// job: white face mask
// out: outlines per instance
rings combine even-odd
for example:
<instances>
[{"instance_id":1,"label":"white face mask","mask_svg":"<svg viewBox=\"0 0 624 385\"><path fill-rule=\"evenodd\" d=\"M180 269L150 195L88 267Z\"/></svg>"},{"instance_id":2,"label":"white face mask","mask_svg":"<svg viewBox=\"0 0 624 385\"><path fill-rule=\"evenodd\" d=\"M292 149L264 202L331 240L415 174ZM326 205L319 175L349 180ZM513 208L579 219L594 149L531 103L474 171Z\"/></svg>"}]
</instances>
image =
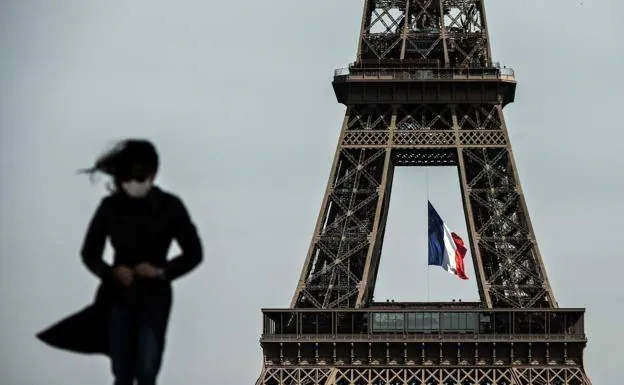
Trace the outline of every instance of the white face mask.
<instances>
[{"instance_id":1,"label":"white face mask","mask_svg":"<svg viewBox=\"0 0 624 385\"><path fill-rule=\"evenodd\" d=\"M133 180L126 182L122 183L121 186L123 189L130 197L137 198L145 197L151 189L153 185L152 179L147 179L146 181L140 182Z\"/></svg>"}]
</instances>

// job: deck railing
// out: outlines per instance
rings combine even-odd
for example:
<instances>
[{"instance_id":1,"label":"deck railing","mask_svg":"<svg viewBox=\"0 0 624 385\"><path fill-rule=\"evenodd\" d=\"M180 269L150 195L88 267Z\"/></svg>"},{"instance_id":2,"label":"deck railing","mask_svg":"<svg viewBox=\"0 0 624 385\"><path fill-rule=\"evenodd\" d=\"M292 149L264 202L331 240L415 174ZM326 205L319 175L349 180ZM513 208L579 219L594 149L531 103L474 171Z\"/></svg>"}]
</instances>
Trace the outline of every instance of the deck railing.
<instances>
[{"instance_id":1,"label":"deck railing","mask_svg":"<svg viewBox=\"0 0 624 385\"><path fill-rule=\"evenodd\" d=\"M455 80L473 80L478 79L515 81L515 75L514 70L510 68L499 68L495 67L485 68L420 68L416 69L412 68L372 68L368 67L364 68L348 67L335 70L334 77L341 80L389 80L412 81Z\"/></svg>"},{"instance_id":2,"label":"deck railing","mask_svg":"<svg viewBox=\"0 0 624 385\"><path fill-rule=\"evenodd\" d=\"M404 310L348 309L325 310L311 309L271 309L263 310L263 332L262 339L266 342L285 340L363 340L416 338L420 340L434 340L454 338L460 339L497 340L513 339L526 340L585 340L584 327L584 309L482 309L460 309Z\"/></svg>"}]
</instances>

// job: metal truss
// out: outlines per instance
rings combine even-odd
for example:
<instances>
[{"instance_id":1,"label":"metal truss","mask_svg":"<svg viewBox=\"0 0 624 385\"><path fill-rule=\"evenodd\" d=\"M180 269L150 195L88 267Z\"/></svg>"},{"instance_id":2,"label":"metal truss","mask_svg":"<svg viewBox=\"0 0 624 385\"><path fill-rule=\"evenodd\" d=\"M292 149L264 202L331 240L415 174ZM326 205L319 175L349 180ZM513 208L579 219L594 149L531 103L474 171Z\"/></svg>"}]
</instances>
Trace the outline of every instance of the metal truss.
<instances>
[{"instance_id":1,"label":"metal truss","mask_svg":"<svg viewBox=\"0 0 624 385\"><path fill-rule=\"evenodd\" d=\"M547 277L522 192L502 108L515 100L515 75L492 62L483 0L365 0L357 59L347 70L336 71L333 84L338 102L348 106L317 222L290 308L263 310L263 370L255 385L592 385L584 372L582 356L587 340L584 331L584 309L559 309ZM384 238L394 171L396 166L455 166L458 172L472 258L481 302L469 304L376 303L372 301Z\"/></svg>"},{"instance_id":2,"label":"metal truss","mask_svg":"<svg viewBox=\"0 0 624 385\"><path fill-rule=\"evenodd\" d=\"M435 66L452 67L484 67L491 63L482 1L478 0L367 0L362 23L362 30L358 58L360 62L398 59L412 61Z\"/></svg>"},{"instance_id":3,"label":"metal truss","mask_svg":"<svg viewBox=\"0 0 624 385\"><path fill-rule=\"evenodd\" d=\"M351 106L347 112L331 175L309 252L292 305L296 307L337 308L361 307L371 299L381 252L395 165L454 165L458 167L477 278L483 302L490 307L556 307L532 229L514 163L500 104Z\"/></svg>"},{"instance_id":4,"label":"metal truss","mask_svg":"<svg viewBox=\"0 0 624 385\"><path fill-rule=\"evenodd\" d=\"M517 308L538 307L557 307L552 295L531 227L528 215L509 148L481 149L462 149L460 157L460 171L464 196L464 204L470 225L478 269L482 277L484 295L493 307L513 307Z\"/></svg>"},{"instance_id":5,"label":"metal truss","mask_svg":"<svg viewBox=\"0 0 624 385\"><path fill-rule=\"evenodd\" d=\"M497 367L448 367L444 368L412 367L379 367L375 368L367 367L266 367L255 385L531 385L591 385L582 368L576 366L566 367L525 367L499 366Z\"/></svg>"},{"instance_id":6,"label":"metal truss","mask_svg":"<svg viewBox=\"0 0 624 385\"><path fill-rule=\"evenodd\" d=\"M383 201L380 197L385 195L389 165L389 157L387 151L380 149L343 149L338 155L332 183L325 196L323 213L319 219L320 226L316 234L304 273L303 284L299 291L299 301L318 308L350 307L355 306L357 295L362 287L365 270L370 268L366 263L371 261L374 250L370 246L376 244L380 245L381 241L370 242L371 233L383 234L383 224L380 223Z\"/></svg>"}]
</instances>

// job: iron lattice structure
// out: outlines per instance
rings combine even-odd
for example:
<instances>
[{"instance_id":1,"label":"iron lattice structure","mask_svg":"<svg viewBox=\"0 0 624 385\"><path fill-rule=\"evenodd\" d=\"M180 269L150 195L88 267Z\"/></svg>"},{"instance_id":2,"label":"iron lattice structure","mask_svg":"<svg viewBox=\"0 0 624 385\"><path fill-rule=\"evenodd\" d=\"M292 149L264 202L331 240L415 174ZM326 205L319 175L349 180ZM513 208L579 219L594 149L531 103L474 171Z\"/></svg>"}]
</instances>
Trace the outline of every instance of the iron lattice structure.
<instances>
[{"instance_id":1,"label":"iron lattice structure","mask_svg":"<svg viewBox=\"0 0 624 385\"><path fill-rule=\"evenodd\" d=\"M338 101L347 107L332 168L311 244L289 309L265 309L262 339L264 366L256 385L459 385L590 384L583 367L583 351L587 341L583 327L584 309L559 309L537 245L516 168L503 113L504 106L514 101L516 84L513 71L492 62L483 0L365 0L356 63L335 72L333 84ZM398 166L457 166L470 244L481 303L403 303L379 304L372 302L388 212L394 169Z\"/></svg>"}]
</instances>

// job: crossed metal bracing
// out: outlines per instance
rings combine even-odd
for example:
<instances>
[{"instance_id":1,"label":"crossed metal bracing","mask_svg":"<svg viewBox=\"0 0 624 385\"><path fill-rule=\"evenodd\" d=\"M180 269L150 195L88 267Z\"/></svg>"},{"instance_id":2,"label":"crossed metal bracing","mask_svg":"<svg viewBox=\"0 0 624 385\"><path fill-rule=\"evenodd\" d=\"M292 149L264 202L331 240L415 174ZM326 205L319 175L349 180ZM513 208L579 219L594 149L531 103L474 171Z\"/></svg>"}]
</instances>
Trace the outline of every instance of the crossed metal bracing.
<instances>
[{"instance_id":1,"label":"crossed metal bracing","mask_svg":"<svg viewBox=\"0 0 624 385\"><path fill-rule=\"evenodd\" d=\"M452 130L454 115L458 120L458 127L463 130L502 130L502 122L498 110L499 104L463 104L452 106L445 104L417 104L413 105L396 105L396 130ZM350 131L383 130L390 130L394 107L389 105L356 105L351 107L348 117L346 128Z\"/></svg>"},{"instance_id":2,"label":"crossed metal bracing","mask_svg":"<svg viewBox=\"0 0 624 385\"><path fill-rule=\"evenodd\" d=\"M556 307L530 223L508 141L500 104L467 104L463 105L396 105L350 106L347 112L339 145L314 235L291 307L350 308L365 306L372 298L382 247L394 167L398 165L453 165L458 167L477 281L483 303L489 307Z\"/></svg>"},{"instance_id":3,"label":"crossed metal bracing","mask_svg":"<svg viewBox=\"0 0 624 385\"><path fill-rule=\"evenodd\" d=\"M508 143L502 127L502 123L498 110L499 106L495 104L459 105L454 107L442 104L438 105L420 104L422 105L401 105L397 107L395 128L390 130L390 122L393 112L392 107L364 106L354 106L349 116L347 126L341 144L346 147L368 148L373 147L385 147L390 143L395 148L437 148L461 146L503 146ZM453 119L457 121L456 128Z\"/></svg>"},{"instance_id":4,"label":"crossed metal bracing","mask_svg":"<svg viewBox=\"0 0 624 385\"><path fill-rule=\"evenodd\" d=\"M449 367L445 368L409 367L384 368L356 367L268 367L264 369L255 385L530 385L592 385L581 368L576 366L566 367L554 367Z\"/></svg>"},{"instance_id":5,"label":"crossed metal bracing","mask_svg":"<svg viewBox=\"0 0 624 385\"><path fill-rule=\"evenodd\" d=\"M486 280L485 290L494 307L514 307L518 308L537 307L556 307L545 273L528 219L528 215L516 176L509 149L504 147L495 149L465 149L462 153L462 172L466 180L463 188L467 195L468 212L470 216L479 260L479 266Z\"/></svg>"},{"instance_id":6,"label":"crossed metal bracing","mask_svg":"<svg viewBox=\"0 0 624 385\"><path fill-rule=\"evenodd\" d=\"M348 106L315 229L290 308L343 309L350 313L363 313L363 317L320 314L315 310L265 314L262 342L264 356L263 369L255 385L592 385L583 370L582 353L586 343L582 318L549 316L543 308L558 308L535 238L522 191L502 111L504 105L514 100L515 81L500 77L501 69L492 63L483 0L366 0L362 20L357 59L347 72L337 72L334 82L337 100ZM457 326L453 326L454 305L415 307L419 311L392 311L372 303L388 214L394 170L398 166L457 166L474 271L468 275L477 282L482 306L497 314L514 307L514 316L486 315L470 327L469 316L457 316ZM419 357L409 348L409 340L440 342L440 347L421 343ZM430 311L450 315L451 325L425 317ZM473 355L459 342L467 337L477 341ZM568 337L581 332L577 339L556 341L558 332ZM371 308L388 312L385 319ZM398 344L382 341L403 341L403 352ZM465 330L458 327L465 318ZM517 343L525 337L528 344Z\"/></svg>"},{"instance_id":7,"label":"crossed metal bracing","mask_svg":"<svg viewBox=\"0 0 624 385\"><path fill-rule=\"evenodd\" d=\"M484 12L481 0L368 0L365 8L358 59L362 62L395 59L418 61L422 64L445 67L487 67L490 61L487 32L485 26Z\"/></svg>"},{"instance_id":8,"label":"crossed metal bracing","mask_svg":"<svg viewBox=\"0 0 624 385\"><path fill-rule=\"evenodd\" d=\"M313 249L309 259L309 265L305 267L305 286L301 288L299 303L308 303L308 307L326 308L343 307L354 307L364 274L366 261L370 261L369 255L374 244L369 238L373 230L379 199L379 191L381 187L384 171L387 175L388 165L386 151L380 149L364 150L345 150L341 151L334 172L334 178L326 195L324 209L320 220L323 224L315 236Z\"/></svg>"}]
</instances>

